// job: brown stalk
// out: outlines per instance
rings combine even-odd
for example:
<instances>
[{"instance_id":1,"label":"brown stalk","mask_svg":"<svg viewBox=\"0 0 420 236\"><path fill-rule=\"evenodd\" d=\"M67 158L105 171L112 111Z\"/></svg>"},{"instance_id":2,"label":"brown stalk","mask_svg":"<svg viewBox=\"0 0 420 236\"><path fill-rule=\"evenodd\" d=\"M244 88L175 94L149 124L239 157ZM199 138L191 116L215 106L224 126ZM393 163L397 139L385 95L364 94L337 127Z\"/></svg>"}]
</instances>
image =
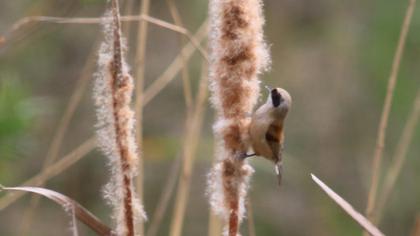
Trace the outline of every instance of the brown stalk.
<instances>
[{"instance_id":1,"label":"brown stalk","mask_svg":"<svg viewBox=\"0 0 420 236\"><path fill-rule=\"evenodd\" d=\"M385 144L387 125L388 127L388 121L393 99L394 91L396 83L402 56L404 51L407 35L410 27L411 21L415 7L416 0L409 0L409 1L402 27L392 65L392 67L388 82L387 91L381 116L378 129L376 145L372 163L372 171L366 211L367 218L371 220L374 219L374 215L375 203L377 196L378 185L379 179L384 146Z\"/></svg>"},{"instance_id":2,"label":"brown stalk","mask_svg":"<svg viewBox=\"0 0 420 236\"><path fill-rule=\"evenodd\" d=\"M137 124L136 127L136 136L137 144L140 150L142 150L143 140L143 104L142 106L144 84L145 68L145 60L147 40L147 35L148 25L147 21L141 21L138 26L138 32L137 36L138 44L135 61L136 67L135 76L136 74L136 88L135 115ZM138 195L141 201L143 201L143 173L144 167L143 158L139 158L138 163L138 174L136 178L136 183ZM149 13L150 5L150 0L143 0L141 3L140 14L146 17ZM144 222L140 221L136 227L140 235L144 235Z\"/></svg>"},{"instance_id":3,"label":"brown stalk","mask_svg":"<svg viewBox=\"0 0 420 236\"><path fill-rule=\"evenodd\" d=\"M393 157L391 166L390 167L386 174L383 189L380 195L376 212L377 212L374 222L379 223L383 215L384 208L387 201L391 193L394 188L395 184L403 166L407 157L407 153L410 145L419 120L420 114L420 89L418 89L416 97L412 109L406 123L401 137L397 146L396 151Z\"/></svg>"}]
</instances>

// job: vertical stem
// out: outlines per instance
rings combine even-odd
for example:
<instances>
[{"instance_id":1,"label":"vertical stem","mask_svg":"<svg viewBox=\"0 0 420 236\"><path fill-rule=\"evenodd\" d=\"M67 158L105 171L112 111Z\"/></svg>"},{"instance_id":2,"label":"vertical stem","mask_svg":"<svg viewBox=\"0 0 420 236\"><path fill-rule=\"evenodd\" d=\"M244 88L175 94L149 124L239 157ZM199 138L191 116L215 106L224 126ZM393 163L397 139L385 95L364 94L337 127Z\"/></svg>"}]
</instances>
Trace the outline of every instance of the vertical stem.
<instances>
[{"instance_id":1,"label":"vertical stem","mask_svg":"<svg viewBox=\"0 0 420 236\"><path fill-rule=\"evenodd\" d=\"M151 220L149 226L145 235L148 236L155 236L157 233L161 224L163 218L167 209L171 198L176 186L181 166L181 156L177 155L176 159L173 162L169 173L165 182L164 186L161 190L161 194L159 200L157 204Z\"/></svg>"},{"instance_id":2,"label":"vertical stem","mask_svg":"<svg viewBox=\"0 0 420 236\"><path fill-rule=\"evenodd\" d=\"M170 229L170 236L178 236L182 235L182 229L185 216L185 213L189 195L189 191L192 177L193 166L201 130L205 109L205 104L207 96L207 76L206 63L203 63L202 75L196 100L193 112L187 117L186 128L186 135L183 147L183 162L182 171L179 180L178 189L175 202L175 206Z\"/></svg>"},{"instance_id":3,"label":"vertical stem","mask_svg":"<svg viewBox=\"0 0 420 236\"><path fill-rule=\"evenodd\" d=\"M126 22L122 27L122 31L126 39L127 45L130 45L130 37L132 30L130 30L132 23L133 22ZM125 6L123 11L123 15L134 15L134 0L126 0L125 2Z\"/></svg>"},{"instance_id":4,"label":"vertical stem","mask_svg":"<svg viewBox=\"0 0 420 236\"><path fill-rule=\"evenodd\" d=\"M220 219L211 211L209 211L209 223L208 236L220 236L222 232L222 223Z\"/></svg>"},{"instance_id":5,"label":"vertical stem","mask_svg":"<svg viewBox=\"0 0 420 236\"><path fill-rule=\"evenodd\" d=\"M148 22L146 21L141 21L139 24L137 37L138 41L138 45L136 53L136 62L135 62L137 70L135 71L136 77L136 89L135 114L137 123L136 136L138 147L142 150L143 140L143 131L142 127L143 119L143 108L142 104L143 96L144 83L145 69L145 59L147 42ZM144 167L143 158L139 158L138 163L138 174L136 180L137 191L141 202L143 201L143 185ZM140 14L146 17L149 13L150 5L150 0L143 0L141 3ZM136 227L140 235L144 235L144 222L140 221Z\"/></svg>"},{"instance_id":6,"label":"vertical stem","mask_svg":"<svg viewBox=\"0 0 420 236\"><path fill-rule=\"evenodd\" d=\"M192 100L192 96L191 85L189 76L187 63L187 59L183 52L181 50L181 55L183 63L182 72L182 76L184 91L184 96L188 112L191 112L193 102ZM174 0L167 0L167 4L168 4L171 15L174 21L177 26L184 27L178 10L174 2ZM179 45L183 45L185 43L185 39L181 35L177 38L179 38Z\"/></svg>"},{"instance_id":7,"label":"vertical stem","mask_svg":"<svg viewBox=\"0 0 420 236\"><path fill-rule=\"evenodd\" d=\"M381 219L385 205L394 187L403 165L406 159L407 155L408 149L410 145L419 120L420 114L420 89L419 89L416 96L411 112L408 118L403 130L402 135L397 146L396 151L393 157L392 163L385 177L384 186L381 194L380 195L376 212L374 222L379 223Z\"/></svg>"},{"instance_id":8,"label":"vertical stem","mask_svg":"<svg viewBox=\"0 0 420 236\"><path fill-rule=\"evenodd\" d=\"M415 6L416 0L409 0L409 3L406 12L400 35L396 51L394 57L391 71L390 76L388 82L387 91L384 103L384 105L379 125L375 150L373 158L372 167L373 172L372 172L366 210L367 219L371 220L374 218L373 213L374 211L378 185L383 151L385 143L388 121L393 99L394 91L396 83L402 56L403 54L407 36L411 22Z\"/></svg>"}]
</instances>

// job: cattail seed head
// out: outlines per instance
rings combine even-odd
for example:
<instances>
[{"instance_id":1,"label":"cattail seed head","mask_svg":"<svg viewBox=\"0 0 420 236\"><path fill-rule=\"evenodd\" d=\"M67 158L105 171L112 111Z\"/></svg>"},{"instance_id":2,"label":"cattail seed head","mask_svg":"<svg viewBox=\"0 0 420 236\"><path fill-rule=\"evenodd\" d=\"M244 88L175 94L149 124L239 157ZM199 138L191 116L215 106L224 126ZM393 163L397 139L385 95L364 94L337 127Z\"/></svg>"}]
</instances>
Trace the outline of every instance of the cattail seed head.
<instances>
[{"instance_id":1,"label":"cattail seed head","mask_svg":"<svg viewBox=\"0 0 420 236\"><path fill-rule=\"evenodd\" d=\"M118 1L112 0L112 10L104 15L104 26L105 40L100 49L98 61L98 71L95 75L94 98L97 109L97 134L99 146L109 160L109 165L111 172L110 182L106 186L104 191L105 197L113 208L113 218L115 222L115 233L118 235L126 235L130 236L135 235L134 226L138 221L145 220L146 218L143 208L136 196L133 183L133 178L137 174L136 169L138 158L137 147L134 136L134 113L130 106L133 89L133 79L129 74L129 70L124 58L124 52L126 48L122 39L121 34L118 9Z\"/></svg>"},{"instance_id":2,"label":"cattail seed head","mask_svg":"<svg viewBox=\"0 0 420 236\"><path fill-rule=\"evenodd\" d=\"M246 153L249 147L249 137L248 132L250 121L250 115L258 99L259 93L259 85L258 74L267 69L270 61L263 38L263 29L262 4L261 0L210 0L209 11L211 25L209 38L210 52L210 89L212 93L211 101L217 113L217 119L213 127L217 143L216 157L218 161L210 172L208 180L208 189L212 210L223 218L228 223L226 233L230 236L236 236L245 210L244 204L249 182L249 178L254 170L240 156Z\"/></svg>"}]
</instances>

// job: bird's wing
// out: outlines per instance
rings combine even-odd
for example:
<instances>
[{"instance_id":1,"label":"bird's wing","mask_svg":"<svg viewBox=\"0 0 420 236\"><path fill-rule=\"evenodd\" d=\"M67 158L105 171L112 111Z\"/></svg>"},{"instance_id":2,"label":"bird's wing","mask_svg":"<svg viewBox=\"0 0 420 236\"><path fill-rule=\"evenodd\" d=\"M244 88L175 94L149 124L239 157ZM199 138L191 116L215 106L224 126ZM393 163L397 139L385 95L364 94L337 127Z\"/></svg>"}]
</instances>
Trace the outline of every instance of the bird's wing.
<instances>
[{"instance_id":1,"label":"bird's wing","mask_svg":"<svg viewBox=\"0 0 420 236\"><path fill-rule=\"evenodd\" d=\"M283 127L279 125L273 124L271 124L267 132L265 137L268 144L269 145L272 152L272 158L275 163L275 169L278 179L279 186L280 184L281 186L282 178L282 160L283 138Z\"/></svg>"},{"instance_id":2,"label":"bird's wing","mask_svg":"<svg viewBox=\"0 0 420 236\"><path fill-rule=\"evenodd\" d=\"M266 133L265 138L272 151L272 158L275 163L281 161L282 150L283 146L283 127L279 125L271 124L273 125L270 125Z\"/></svg>"}]
</instances>

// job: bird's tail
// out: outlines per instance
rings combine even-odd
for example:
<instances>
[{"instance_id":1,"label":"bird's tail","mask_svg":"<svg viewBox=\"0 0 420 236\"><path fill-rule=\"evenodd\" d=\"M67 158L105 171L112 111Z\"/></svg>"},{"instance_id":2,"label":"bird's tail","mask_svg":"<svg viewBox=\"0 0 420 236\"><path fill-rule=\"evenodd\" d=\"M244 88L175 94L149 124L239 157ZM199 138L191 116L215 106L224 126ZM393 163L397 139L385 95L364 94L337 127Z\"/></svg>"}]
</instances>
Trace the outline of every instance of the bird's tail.
<instances>
[{"instance_id":1,"label":"bird's tail","mask_svg":"<svg viewBox=\"0 0 420 236\"><path fill-rule=\"evenodd\" d=\"M275 165L275 171L277 175L278 179L278 184L281 185L282 181L282 171L283 173L282 161L278 161Z\"/></svg>"}]
</instances>

